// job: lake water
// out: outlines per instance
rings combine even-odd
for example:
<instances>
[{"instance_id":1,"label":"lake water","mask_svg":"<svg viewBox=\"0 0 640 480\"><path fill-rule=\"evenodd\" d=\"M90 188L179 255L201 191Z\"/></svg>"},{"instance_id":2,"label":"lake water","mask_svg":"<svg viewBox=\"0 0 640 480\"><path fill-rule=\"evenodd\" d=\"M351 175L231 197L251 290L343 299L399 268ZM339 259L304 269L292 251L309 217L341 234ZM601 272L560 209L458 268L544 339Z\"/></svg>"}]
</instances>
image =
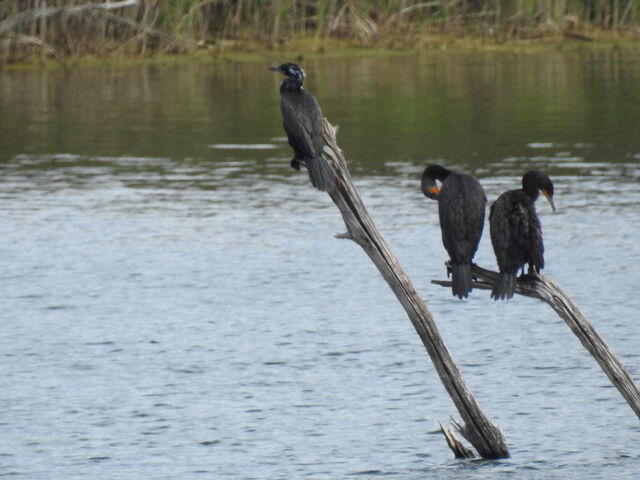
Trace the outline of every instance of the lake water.
<instances>
[{"instance_id":1,"label":"lake water","mask_svg":"<svg viewBox=\"0 0 640 480\"><path fill-rule=\"evenodd\" d=\"M454 358L479 403L504 432L513 458L497 462L455 461L437 427L456 413L403 309L363 252L354 243L333 238L345 228L331 199L310 187L306 174L293 171L279 115L279 77L266 69L284 58L261 62L87 67L64 71L5 71L0 74L0 475L21 479L293 479L382 478L405 479L635 479L640 468L640 422L588 353L548 306L527 297L496 303L482 290L462 302L429 281L445 276L436 204L421 196L418 179L424 166L435 161L478 176L491 202L504 190L518 187L525 169L544 169L555 182L556 215L543 200L537 203L545 235L547 275L557 281L584 312L636 380L640 380L640 52L602 49L528 54L484 53L338 58L301 62L328 119L341 127L337 138L349 161L354 180L378 226L427 303ZM482 266L495 267L487 228L475 260Z\"/></svg>"}]
</instances>

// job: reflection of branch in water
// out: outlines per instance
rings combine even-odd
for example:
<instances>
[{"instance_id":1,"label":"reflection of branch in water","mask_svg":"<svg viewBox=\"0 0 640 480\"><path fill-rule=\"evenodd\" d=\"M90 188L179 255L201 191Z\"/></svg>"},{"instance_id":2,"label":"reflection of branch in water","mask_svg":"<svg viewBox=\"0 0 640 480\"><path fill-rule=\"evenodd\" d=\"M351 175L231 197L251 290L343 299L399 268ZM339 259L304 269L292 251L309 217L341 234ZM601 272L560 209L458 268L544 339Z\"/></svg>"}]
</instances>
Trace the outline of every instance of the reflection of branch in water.
<instances>
[{"instance_id":1,"label":"reflection of branch in water","mask_svg":"<svg viewBox=\"0 0 640 480\"><path fill-rule=\"evenodd\" d=\"M342 152L336 143L334 128L324 119L323 131L325 143L323 155L334 172L336 179L335 185L328 192L331 198L341 212L347 231L339 237L351 239L365 251L389 285L404 308L427 351L442 382L465 423L455 427L475 448L482 457L487 459L506 458L509 454L502 432L484 413L467 387L461 374L449 353L439 333L434 320L423 301L416 292L410 280L378 231L352 181ZM455 455L463 454L464 448L451 447ZM454 445L460 444L453 440L454 435L447 435L447 441Z\"/></svg>"},{"instance_id":2,"label":"reflection of branch in water","mask_svg":"<svg viewBox=\"0 0 640 480\"><path fill-rule=\"evenodd\" d=\"M640 390L624 367L579 309L557 284L547 277L534 273L530 273L518 279L515 285L515 293L541 300L549 304L566 323L597 362L640 419ZM479 289L491 290L499 273L472 264L472 274L475 279L473 287ZM432 283L446 287L451 287L451 281L432 280Z\"/></svg>"}]
</instances>

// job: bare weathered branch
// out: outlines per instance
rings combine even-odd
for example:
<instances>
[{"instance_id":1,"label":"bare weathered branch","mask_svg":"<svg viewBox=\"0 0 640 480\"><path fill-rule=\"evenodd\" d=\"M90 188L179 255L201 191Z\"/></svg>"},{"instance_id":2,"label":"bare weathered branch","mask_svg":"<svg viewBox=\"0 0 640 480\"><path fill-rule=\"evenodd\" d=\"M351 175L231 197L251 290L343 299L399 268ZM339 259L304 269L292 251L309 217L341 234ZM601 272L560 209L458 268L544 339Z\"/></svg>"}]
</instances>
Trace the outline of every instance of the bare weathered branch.
<instances>
[{"instance_id":1,"label":"bare weathered branch","mask_svg":"<svg viewBox=\"0 0 640 480\"><path fill-rule=\"evenodd\" d=\"M404 308L426 349L442 382L453 401L464 422L459 431L474 447L482 457L487 459L506 458L509 454L502 432L484 413L466 385L460 372L450 355L439 333L433 318L423 301L416 292L410 280L378 231L352 182L343 153L336 144L334 128L324 119L324 156L335 172L336 184L329 194L341 213L347 229L347 234L340 235L341 238L350 238L364 250L376 266L393 291Z\"/></svg>"},{"instance_id":2,"label":"bare weathered branch","mask_svg":"<svg viewBox=\"0 0 640 480\"><path fill-rule=\"evenodd\" d=\"M456 458L464 459L465 458L473 458L475 457L474 453L463 444L458 438L453 430L449 427L445 426L440 422L440 428L450 449L452 450Z\"/></svg>"},{"instance_id":3,"label":"bare weathered branch","mask_svg":"<svg viewBox=\"0 0 640 480\"><path fill-rule=\"evenodd\" d=\"M595 359L614 385L619 391L636 414L640 419L640 390L624 367L605 342L575 304L561 289L558 285L549 278L539 274L531 273L523 277L519 278L515 285L515 293L545 301L563 319L584 346ZM472 274L476 279L473 284L473 288L491 290L499 273L472 264ZM449 287L452 283L448 281L431 280L436 284Z\"/></svg>"}]
</instances>

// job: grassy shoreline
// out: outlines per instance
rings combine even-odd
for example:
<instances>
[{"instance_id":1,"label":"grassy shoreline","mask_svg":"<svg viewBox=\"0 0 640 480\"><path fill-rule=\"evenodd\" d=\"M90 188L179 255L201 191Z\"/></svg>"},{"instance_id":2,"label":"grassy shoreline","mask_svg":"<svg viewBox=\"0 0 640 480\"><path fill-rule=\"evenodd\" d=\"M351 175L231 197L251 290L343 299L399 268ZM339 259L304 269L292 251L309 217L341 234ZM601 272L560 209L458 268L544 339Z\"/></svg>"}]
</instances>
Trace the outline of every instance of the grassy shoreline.
<instances>
[{"instance_id":1,"label":"grassy shoreline","mask_svg":"<svg viewBox=\"0 0 640 480\"><path fill-rule=\"evenodd\" d=\"M457 0L453 2L408 0L168 0L157 2L138 0L23 0L19 2L0 0L0 65L35 63L47 64L53 59L64 64L74 64L85 58L156 58L171 55L210 56L216 58L276 54L280 56L302 52L306 55L331 55L348 50L363 52L386 50L391 52L440 50L519 49L546 46L561 48L574 42L608 44L632 43L640 40L640 0Z\"/></svg>"},{"instance_id":2,"label":"grassy shoreline","mask_svg":"<svg viewBox=\"0 0 640 480\"><path fill-rule=\"evenodd\" d=\"M320 42L314 36L300 37L289 41L275 48L260 41L227 41L192 51L178 53L156 52L148 52L144 55L121 54L117 55L106 55L84 54L58 59L49 57L44 59L36 55L18 62L7 64L0 67L5 70L37 68L69 68L104 64L115 65L202 63L217 61L235 61L246 62L277 61L281 59L290 59L294 60L356 56L362 57L392 56L397 55L492 52L534 53L545 51L570 51L580 49L615 49L636 50L640 53L640 35L622 35L604 31L593 32L590 41L573 39L560 36L531 39L492 39L444 34L415 36L409 41L398 38L382 39L374 45L364 46L349 39L325 39Z\"/></svg>"}]
</instances>

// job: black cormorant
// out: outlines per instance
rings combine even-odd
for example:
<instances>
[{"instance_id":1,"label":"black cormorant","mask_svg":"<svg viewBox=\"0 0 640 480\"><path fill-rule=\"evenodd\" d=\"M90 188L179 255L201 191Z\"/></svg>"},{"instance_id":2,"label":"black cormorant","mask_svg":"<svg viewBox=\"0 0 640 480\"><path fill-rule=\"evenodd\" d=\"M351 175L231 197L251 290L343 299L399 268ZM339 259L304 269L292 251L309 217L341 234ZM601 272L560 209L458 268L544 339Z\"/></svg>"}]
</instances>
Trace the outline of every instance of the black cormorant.
<instances>
[{"instance_id":1,"label":"black cormorant","mask_svg":"<svg viewBox=\"0 0 640 480\"><path fill-rule=\"evenodd\" d=\"M544 266L544 249L541 226L535 207L535 203L541 191L549 202L554 212L553 194L554 190L553 184L547 175L539 171L532 170L525 173L522 178L522 188L506 191L490 207L490 234L500 273L491 293L491 298L498 300L512 298L514 294L515 280L518 272L521 268L524 274L524 264L528 263L529 272L534 271L538 274Z\"/></svg>"},{"instance_id":2,"label":"black cormorant","mask_svg":"<svg viewBox=\"0 0 640 480\"><path fill-rule=\"evenodd\" d=\"M296 63L285 63L277 67L271 67L270 70L282 73L286 76L280 87L281 99L280 104L284 129L287 134L289 142L294 151L294 157L291 161L291 165L295 170L300 170L300 165L305 165L308 170L310 179L313 186L322 191L327 191L331 189L335 181L335 177L332 171L322 156L322 150L324 143L322 135L323 125L323 116L319 105L315 97L310 93L304 90L302 86L305 75L303 70Z\"/></svg>"},{"instance_id":3,"label":"black cormorant","mask_svg":"<svg viewBox=\"0 0 640 480\"><path fill-rule=\"evenodd\" d=\"M461 299L467 297L472 288L471 263L479 244L484 225L486 198L483 188L473 176L461 173L455 173L439 165L430 165L424 170L421 180L421 191L429 198L438 200L438 209L443 243L450 257L452 269L452 293ZM435 180L442 182L440 189Z\"/></svg>"}]
</instances>

